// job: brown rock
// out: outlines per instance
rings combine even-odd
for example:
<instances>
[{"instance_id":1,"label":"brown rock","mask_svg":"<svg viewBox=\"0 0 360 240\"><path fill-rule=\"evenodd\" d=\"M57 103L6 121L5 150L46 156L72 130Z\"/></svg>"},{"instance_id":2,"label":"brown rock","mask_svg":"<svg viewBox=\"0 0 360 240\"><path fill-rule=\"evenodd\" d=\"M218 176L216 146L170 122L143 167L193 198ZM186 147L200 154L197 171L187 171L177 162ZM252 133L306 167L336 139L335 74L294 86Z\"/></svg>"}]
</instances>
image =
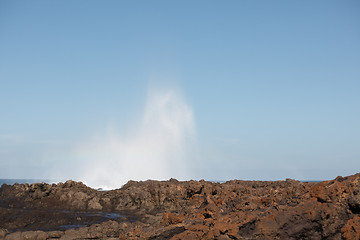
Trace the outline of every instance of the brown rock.
<instances>
[{"instance_id":1,"label":"brown rock","mask_svg":"<svg viewBox=\"0 0 360 240\"><path fill-rule=\"evenodd\" d=\"M8 235L8 230L6 229L0 229L0 239L3 239L6 235L7 233Z\"/></svg>"},{"instance_id":2,"label":"brown rock","mask_svg":"<svg viewBox=\"0 0 360 240\"><path fill-rule=\"evenodd\" d=\"M48 238L60 238L63 234L64 236L64 232L60 231L49 231L48 233L47 231Z\"/></svg>"},{"instance_id":3,"label":"brown rock","mask_svg":"<svg viewBox=\"0 0 360 240\"><path fill-rule=\"evenodd\" d=\"M360 218L359 216L355 216L355 217L347 221L346 225L341 229L343 239L349 240L352 239L360 239Z\"/></svg>"},{"instance_id":4,"label":"brown rock","mask_svg":"<svg viewBox=\"0 0 360 240\"><path fill-rule=\"evenodd\" d=\"M88 209L91 210L102 210L102 206L99 201L100 201L99 197L95 197L91 199L88 204Z\"/></svg>"},{"instance_id":5,"label":"brown rock","mask_svg":"<svg viewBox=\"0 0 360 240\"><path fill-rule=\"evenodd\" d=\"M46 240L47 238L47 234L45 232L41 231L26 231L28 232L23 232L22 235L22 239L25 240Z\"/></svg>"},{"instance_id":6,"label":"brown rock","mask_svg":"<svg viewBox=\"0 0 360 240\"><path fill-rule=\"evenodd\" d=\"M176 224L182 222L182 217L176 215L172 213L166 212L164 212L162 218L161 223L164 225L169 225Z\"/></svg>"},{"instance_id":7,"label":"brown rock","mask_svg":"<svg viewBox=\"0 0 360 240\"><path fill-rule=\"evenodd\" d=\"M69 181L62 183L50 185L43 183L29 185L25 184L3 185L0 189L0 228L7 228L10 232L20 228L23 232L8 233L4 231L0 232L5 239L19 239L25 234L29 238L37 236L42 237L42 233L39 228L47 227L51 230L62 230L45 232L49 238L94 238L105 239L109 238L134 239L236 239L244 238L259 239L359 239L360 189L360 174L346 177L339 177L333 180L316 183L309 183L288 179L284 181L249 181L233 180L222 184L203 181L193 181L183 182L175 180L159 181L129 182L120 189L109 191L96 191L79 182ZM109 211L131 216L110 221L105 217L97 216L91 226L67 230L55 227L62 225L79 225L88 221L89 216L82 212L87 210L96 212Z\"/></svg>"},{"instance_id":8,"label":"brown rock","mask_svg":"<svg viewBox=\"0 0 360 240\"><path fill-rule=\"evenodd\" d=\"M22 238L22 233L20 232L13 232L15 233L11 233L5 236L5 240L18 240Z\"/></svg>"}]
</instances>

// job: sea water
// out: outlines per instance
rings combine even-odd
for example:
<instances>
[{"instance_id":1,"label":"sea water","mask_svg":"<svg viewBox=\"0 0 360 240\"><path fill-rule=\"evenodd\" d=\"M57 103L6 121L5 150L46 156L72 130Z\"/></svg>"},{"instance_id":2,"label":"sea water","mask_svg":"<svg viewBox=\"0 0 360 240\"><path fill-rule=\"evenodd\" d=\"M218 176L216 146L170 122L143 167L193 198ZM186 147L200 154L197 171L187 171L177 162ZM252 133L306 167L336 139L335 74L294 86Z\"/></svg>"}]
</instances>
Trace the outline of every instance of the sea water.
<instances>
[{"instance_id":1,"label":"sea water","mask_svg":"<svg viewBox=\"0 0 360 240\"><path fill-rule=\"evenodd\" d=\"M52 183L56 182L48 179L0 179L0 186L2 186L4 184L12 185L16 183L20 184L24 184L26 183L30 184L35 183L39 183L43 182L48 183Z\"/></svg>"},{"instance_id":2,"label":"sea water","mask_svg":"<svg viewBox=\"0 0 360 240\"><path fill-rule=\"evenodd\" d=\"M66 182L64 181L60 181L45 179L0 179L0 188L3 184L12 185L16 183L21 184L29 183L28 184L36 183L40 183L44 182L50 184L61 182ZM302 182L321 182L318 180L299 180ZM209 181L212 182L221 183L225 183L226 181L221 180L217 180L215 181ZM101 189L96 189L99 190L103 190Z\"/></svg>"}]
</instances>

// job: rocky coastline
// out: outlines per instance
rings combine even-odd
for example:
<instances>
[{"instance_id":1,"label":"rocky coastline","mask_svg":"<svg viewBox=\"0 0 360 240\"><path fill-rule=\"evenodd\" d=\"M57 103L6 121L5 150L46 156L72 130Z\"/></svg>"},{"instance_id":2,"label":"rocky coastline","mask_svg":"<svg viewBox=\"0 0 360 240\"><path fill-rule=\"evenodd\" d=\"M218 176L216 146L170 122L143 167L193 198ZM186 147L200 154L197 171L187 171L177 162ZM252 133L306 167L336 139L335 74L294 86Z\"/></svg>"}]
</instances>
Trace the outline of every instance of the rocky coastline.
<instances>
[{"instance_id":1,"label":"rocky coastline","mask_svg":"<svg viewBox=\"0 0 360 240\"><path fill-rule=\"evenodd\" d=\"M57 184L45 184L47 183L2 185L0 189L0 239L141 239L285 239L360 239L360 173L350 176L316 183L312 182L302 182L290 179L283 181L248 181L234 180L223 183L217 183L205 181L178 181L174 179L167 181L144 181L140 182L130 181L119 189L108 191L97 191L79 182L69 181Z\"/></svg>"}]
</instances>

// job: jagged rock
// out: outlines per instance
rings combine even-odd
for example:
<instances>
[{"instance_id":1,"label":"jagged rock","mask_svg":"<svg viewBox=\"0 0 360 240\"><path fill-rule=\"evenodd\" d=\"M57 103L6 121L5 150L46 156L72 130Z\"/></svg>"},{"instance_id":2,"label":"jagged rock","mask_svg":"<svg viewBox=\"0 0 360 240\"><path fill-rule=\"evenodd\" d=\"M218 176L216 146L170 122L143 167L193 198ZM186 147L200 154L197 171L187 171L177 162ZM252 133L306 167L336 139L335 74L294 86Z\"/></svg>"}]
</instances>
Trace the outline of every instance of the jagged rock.
<instances>
[{"instance_id":1,"label":"jagged rock","mask_svg":"<svg viewBox=\"0 0 360 240\"><path fill-rule=\"evenodd\" d=\"M353 239L360 239L360 218L359 216L355 216L355 217L347 221L347 222L341 230L343 238L344 239L348 240Z\"/></svg>"},{"instance_id":2,"label":"jagged rock","mask_svg":"<svg viewBox=\"0 0 360 240\"><path fill-rule=\"evenodd\" d=\"M164 212L162 218L161 223L165 225L170 225L179 223L183 221L183 217L175 215L175 214L167 212Z\"/></svg>"},{"instance_id":3,"label":"jagged rock","mask_svg":"<svg viewBox=\"0 0 360 240\"><path fill-rule=\"evenodd\" d=\"M99 197L95 197L91 199L88 204L88 209L91 210L102 210L102 206L99 201L100 200Z\"/></svg>"},{"instance_id":4,"label":"jagged rock","mask_svg":"<svg viewBox=\"0 0 360 240\"><path fill-rule=\"evenodd\" d=\"M11 233L5 236L5 240L18 240L22 238L22 232L13 232L15 233Z\"/></svg>"},{"instance_id":5,"label":"jagged rock","mask_svg":"<svg viewBox=\"0 0 360 240\"><path fill-rule=\"evenodd\" d=\"M8 235L8 230L6 229L0 229L0 239L6 238L5 237L7 233Z\"/></svg>"},{"instance_id":6,"label":"jagged rock","mask_svg":"<svg viewBox=\"0 0 360 240\"><path fill-rule=\"evenodd\" d=\"M47 234L45 232L41 231L26 231L28 232L23 232L21 236L23 240L46 240L47 238Z\"/></svg>"},{"instance_id":7,"label":"jagged rock","mask_svg":"<svg viewBox=\"0 0 360 240\"><path fill-rule=\"evenodd\" d=\"M49 238L72 239L76 238L87 239L171 239L298 239L360 239L360 174L347 177L338 177L334 180L315 183L300 182L289 178L284 181L248 181L234 180L223 183L215 183L202 180L182 182L174 179L167 181L148 181L140 182L130 181L120 189L109 191L96 191L79 182L70 181L50 185L45 183L4 185L0 188L0 227L9 230L0 230L0 239L44 239ZM86 214L86 212L114 212L129 216L115 221L96 215ZM56 227L61 225L78 226L85 222L87 226L66 230ZM41 227L49 227L48 231L38 231ZM22 230L12 233L7 231ZM18 218L11 218L14 214Z\"/></svg>"},{"instance_id":8,"label":"jagged rock","mask_svg":"<svg viewBox=\"0 0 360 240\"><path fill-rule=\"evenodd\" d=\"M58 238L61 238L64 234L64 232L60 231L50 231L46 233L48 234L47 235L49 239L56 238L54 239Z\"/></svg>"}]
</instances>

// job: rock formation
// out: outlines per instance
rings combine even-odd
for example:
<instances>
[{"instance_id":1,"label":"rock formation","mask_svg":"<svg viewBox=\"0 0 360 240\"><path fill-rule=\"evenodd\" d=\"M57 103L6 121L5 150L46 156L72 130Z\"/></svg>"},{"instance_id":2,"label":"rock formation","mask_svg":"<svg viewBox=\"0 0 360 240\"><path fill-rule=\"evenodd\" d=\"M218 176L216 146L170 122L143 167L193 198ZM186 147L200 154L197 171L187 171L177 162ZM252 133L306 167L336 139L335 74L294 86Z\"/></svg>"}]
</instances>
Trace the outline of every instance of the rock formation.
<instances>
[{"instance_id":1,"label":"rock formation","mask_svg":"<svg viewBox=\"0 0 360 240\"><path fill-rule=\"evenodd\" d=\"M246 181L234 180L223 183L218 183L203 181L188 181L182 182L172 179L168 181L148 181L140 182L130 181L120 189L109 191L97 191L79 182L68 181L63 183L49 185L44 183L4 185L0 188L0 239L360 239L360 173L346 177L338 177L334 180L315 183L297 181L289 179L285 181ZM122 217L108 218L100 214L115 214ZM62 230L60 226L65 226Z\"/></svg>"}]
</instances>

